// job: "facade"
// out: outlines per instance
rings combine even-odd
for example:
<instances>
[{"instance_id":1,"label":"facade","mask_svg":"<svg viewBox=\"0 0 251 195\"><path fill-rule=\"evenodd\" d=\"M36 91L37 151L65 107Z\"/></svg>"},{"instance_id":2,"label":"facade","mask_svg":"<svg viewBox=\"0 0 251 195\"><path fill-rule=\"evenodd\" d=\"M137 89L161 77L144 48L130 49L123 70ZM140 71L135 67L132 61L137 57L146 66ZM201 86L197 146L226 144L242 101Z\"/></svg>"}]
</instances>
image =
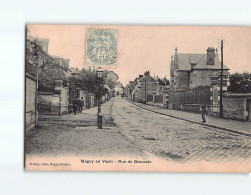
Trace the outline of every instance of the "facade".
<instances>
[{"instance_id":1,"label":"facade","mask_svg":"<svg viewBox=\"0 0 251 195\"><path fill-rule=\"evenodd\" d=\"M149 95L158 94L160 89L159 83L154 78L150 76L150 72L148 71L147 70L144 74L144 76L139 75L139 78L137 78L133 89L132 91L132 95L133 101L140 102L145 102L148 100L146 99L147 95Z\"/></svg>"},{"instance_id":2,"label":"facade","mask_svg":"<svg viewBox=\"0 0 251 195\"><path fill-rule=\"evenodd\" d=\"M38 110L40 114L47 114L58 115L67 114L69 113L68 108L69 110L69 91L68 86L63 86L63 80L56 80L55 83L55 91L53 92L42 92L44 91L39 92L38 99Z\"/></svg>"},{"instance_id":3,"label":"facade","mask_svg":"<svg viewBox=\"0 0 251 195\"><path fill-rule=\"evenodd\" d=\"M36 101L37 86L36 77L33 76L27 72L26 73L26 84L25 91L26 89L25 102L26 100L25 109L26 129L26 131L28 131L33 128L36 124L37 120L37 116Z\"/></svg>"},{"instance_id":4,"label":"facade","mask_svg":"<svg viewBox=\"0 0 251 195\"><path fill-rule=\"evenodd\" d=\"M227 93L223 95L223 117L226 118L245 121L251 122L251 93L245 94L235 94Z\"/></svg>"},{"instance_id":5,"label":"facade","mask_svg":"<svg viewBox=\"0 0 251 195\"><path fill-rule=\"evenodd\" d=\"M69 65L70 59L65 59L61 57L57 56L53 56L53 57L57 63L58 64L68 69L69 69Z\"/></svg>"},{"instance_id":6,"label":"facade","mask_svg":"<svg viewBox=\"0 0 251 195\"><path fill-rule=\"evenodd\" d=\"M124 89L124 93L127 98L131 100L132 100L132 92L134 88L134 82L133 81L129 81L129 85L128 83Z\"/></svg>"},{"instance_id":7,"label":"facade","mask_svg":"<svg viewBox=\"0 0 251 195\"><path fill-rule=\"evenodd\" d=\"M221 63L218 57L217 51L213 48L209 47L206 54L194 54L178 53L176 47L174 56L171 57L170 76L170 81L171 89L175 91L181 90L192 89L199 87L207 86L211 86L215 84L215 80L218 83L220 75ZM225 65L223 66L224 74L224 82L223 84L226 89L227 83L229 75L229 68Z\"/></svg>"}]
</instances>

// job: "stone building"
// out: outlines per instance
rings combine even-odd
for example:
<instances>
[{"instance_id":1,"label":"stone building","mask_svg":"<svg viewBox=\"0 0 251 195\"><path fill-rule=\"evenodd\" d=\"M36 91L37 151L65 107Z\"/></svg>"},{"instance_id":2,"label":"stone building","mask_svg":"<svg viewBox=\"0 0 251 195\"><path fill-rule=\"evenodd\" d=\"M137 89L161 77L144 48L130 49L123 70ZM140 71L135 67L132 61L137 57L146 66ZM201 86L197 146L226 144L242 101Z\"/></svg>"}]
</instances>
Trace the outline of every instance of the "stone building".
<instances>
[{"instance_id":1,"label":"stone building","mask_svg":"<svg viewBox=\"0 0 251 195\"><path fill-rule=\"evenodd\" d=\"M136 80L134 87L132 91L132 95L133 101L142 102L146 102L146 97L147 95L158 94L160 89L158 81L157 81L151 76L149 71L146 71L144 74L144 76L140 75L139 76Z\"/></svg>"},{"instance_id":2,"label":"stone building","mask_svg":"<svg viewBox=\"0 0 251 195\"><path fill-rule=\"evenodd\" d=\"M131 100L133 99L132 96L132 92L134 88L134 82L133 81L129 81L129 85L128 83L124 89L124 93L127 98Z\"/></svg>"},{"instance_id":3,"label":"stone building","mask_svg":"<svg viewBox=\"0 0 251 195\"><path fill-rule=\"evenodd\" d=\"M198 87L207 86L211 86L215 84L219 81L221 67L221 63L218 56L217 49L210 47L207 49L207 53L203 54L178 53L176 47L174 56L171 57L170 76L170 81L171 89L176 91L179 90L193 89ZM229 68L225 65L223 66L224 74L224 86L226 89L229 75Z\"/></svg>"},{"instance_id":4,"label":"stone building","mask_svg":"<svg viewBox=\"0 0 251 195\"><path fill-rule=\"evenodd\" d=\"M37 115L36 100L37 86L36 77L31 74L27 71L26 72L26 77L25 81L26 85L25 90L25 112L26 126L26 133L36 125L37 121Z\"/></svg>"},{"instance_id":5,"label":"stone building","mask_svg":"<svg viewBox=\"0 0 251 195\"><path fill-rule=\"evenodd\" d=\"M62 57L57 56L53 56L53 57L57 63L58 64L68 69L69 69L69 65L70 59L65 59Z\"/></svg>"}]
</instances>

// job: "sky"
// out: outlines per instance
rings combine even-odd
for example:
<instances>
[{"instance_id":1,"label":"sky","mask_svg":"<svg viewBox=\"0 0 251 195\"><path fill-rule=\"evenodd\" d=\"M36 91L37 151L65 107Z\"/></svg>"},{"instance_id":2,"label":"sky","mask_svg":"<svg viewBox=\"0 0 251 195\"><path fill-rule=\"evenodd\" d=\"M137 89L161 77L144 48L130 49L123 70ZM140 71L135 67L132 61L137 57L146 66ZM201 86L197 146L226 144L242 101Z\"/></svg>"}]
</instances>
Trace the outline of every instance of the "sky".
<instances>
[{"instance_id":1,"label":"sky","mask_svg":"<svg viewBox=\"0 0 251 195\"><path fill-rule=\"evenodd\" d=\"M171 56L174 55L176 46L179 53L198 53L205 54L208 47L218 48L218 52L220 57L220 40L223 39L224 43L223 53L224 55L224 64L230 68L230 73L241 72L247 71L251 73L251 28L249 27L192 26L115 26L65 25L28 25L29 35L41 38L48 38L50 41L48 51L49 55L61 56L70 59L70 66L81 69L85 67L85 42L87 28L106 28L118 30L117 42L118 46L118 56L116 68L110 69L118 74L120 82L125 86L130 81L135 79L138 75L143 73L148 70L152 76L157 76L162 78L166 76L169 80Z\"/></svg>"}]
</instances>

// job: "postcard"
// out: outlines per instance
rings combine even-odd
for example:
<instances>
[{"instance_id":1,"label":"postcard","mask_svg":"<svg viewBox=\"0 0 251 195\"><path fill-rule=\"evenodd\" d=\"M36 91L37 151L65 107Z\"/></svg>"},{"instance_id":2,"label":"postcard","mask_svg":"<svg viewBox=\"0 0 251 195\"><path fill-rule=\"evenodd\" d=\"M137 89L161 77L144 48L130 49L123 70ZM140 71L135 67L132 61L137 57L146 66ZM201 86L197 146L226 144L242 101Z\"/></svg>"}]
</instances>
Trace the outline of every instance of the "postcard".
<instances>
[{"instance_id":1,"label":"postcard","mask_svg":"<svg viewBox=\"0 0 251 195\"><path fill-rule=\"evenodd\" d=\"M26 28L25 45L25 127L24 131L25 141L24 149L25 171L103 171L160 172L250 172L251 168L251 36L251 28L243 26L138 26L108 25L64 25L28 24Z\"/></svg>"}]
</instances>

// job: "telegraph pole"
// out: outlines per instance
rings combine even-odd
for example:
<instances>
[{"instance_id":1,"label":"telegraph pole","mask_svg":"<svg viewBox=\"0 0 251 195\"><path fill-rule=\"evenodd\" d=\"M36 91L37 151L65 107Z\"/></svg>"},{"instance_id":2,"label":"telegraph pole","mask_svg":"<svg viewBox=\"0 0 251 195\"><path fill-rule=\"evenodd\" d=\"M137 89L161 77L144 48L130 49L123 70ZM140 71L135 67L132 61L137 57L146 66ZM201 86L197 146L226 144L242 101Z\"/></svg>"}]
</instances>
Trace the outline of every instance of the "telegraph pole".
<instances>
[{"instance_id":1,"label":"telegraph pole","mask_svg":"<svg viewBox=\"0 0 251 195\"><path fill-rule=\"evenodd\" d=\"M223 118L223 108L222 101L222 97L223 91L222 93L223 83L223 40L221 40L221 71L220 86L220 117Z\"/></svg>"},{"instance_id":2,"label":"telegraph pole","mask_svg":"<svg viewBox=\"0 0 251 195\"><path fill-rule=\"evenodd\" d=\"M147 99L146 92L146 84L147 74L146 72L145 81L145 104L147 104L147 100L146 97Z\"/></svg>"}]
</instances>

